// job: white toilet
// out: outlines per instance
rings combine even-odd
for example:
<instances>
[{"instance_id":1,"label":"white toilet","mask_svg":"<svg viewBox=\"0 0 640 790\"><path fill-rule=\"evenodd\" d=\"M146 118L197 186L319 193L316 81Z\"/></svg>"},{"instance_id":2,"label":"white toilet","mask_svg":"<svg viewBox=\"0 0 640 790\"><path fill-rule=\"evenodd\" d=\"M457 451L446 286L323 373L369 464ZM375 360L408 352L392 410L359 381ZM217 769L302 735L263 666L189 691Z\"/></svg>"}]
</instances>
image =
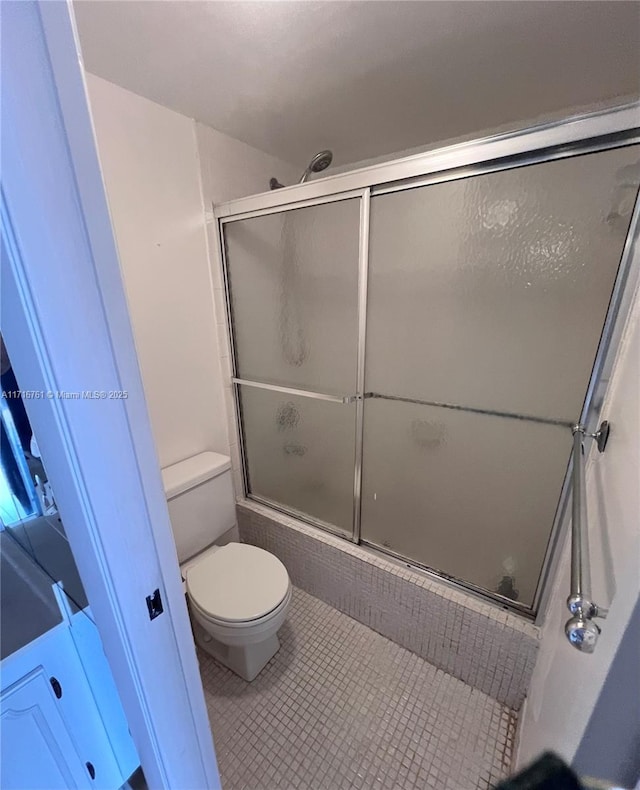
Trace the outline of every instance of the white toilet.
<instances>
[{"instance_id":1,"label":"white toilet","mask_svg":"<svg viewBox=\"0 0 640 790\"><path fill-rule=\"evenodd\" d=\"M277 632L284 622L292 595L291 584L286 568L277 557L258 547L232 542L221 545L212 545L236 525L235 508L229 457L206 451L162 470L162 475L182 574L194 624L194 633L198 644L213 657L248 681L254 679L280 647Z\"/></svg>"}]
</instances>

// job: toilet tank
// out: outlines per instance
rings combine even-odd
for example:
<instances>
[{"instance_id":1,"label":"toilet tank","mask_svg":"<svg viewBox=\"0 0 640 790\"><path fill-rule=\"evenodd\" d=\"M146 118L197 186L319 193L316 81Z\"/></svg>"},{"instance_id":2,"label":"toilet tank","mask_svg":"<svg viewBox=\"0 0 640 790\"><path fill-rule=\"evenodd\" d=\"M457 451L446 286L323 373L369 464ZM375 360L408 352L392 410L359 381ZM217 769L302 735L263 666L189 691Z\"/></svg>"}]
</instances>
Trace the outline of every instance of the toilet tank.
<instances>
[{"instance_id":1,"label":"toilet tank","mask_svg":"<svg viewBox=\"0 0 640 790\"><path fill-rule=\"evenodd\" d=\"M236 524L235 504L229 457L212 452L204 452L163 469L162 476L179 562L183 562L208 547Z\"/></svg>"}]
</instances>

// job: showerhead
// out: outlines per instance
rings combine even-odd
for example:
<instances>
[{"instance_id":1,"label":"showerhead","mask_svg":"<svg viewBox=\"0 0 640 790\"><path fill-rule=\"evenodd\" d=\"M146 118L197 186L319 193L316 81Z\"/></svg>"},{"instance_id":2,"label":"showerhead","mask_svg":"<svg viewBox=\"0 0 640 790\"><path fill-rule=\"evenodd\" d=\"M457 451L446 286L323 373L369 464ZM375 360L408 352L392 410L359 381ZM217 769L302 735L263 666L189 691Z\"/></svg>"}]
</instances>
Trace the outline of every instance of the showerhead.
<instances>
[{"instance_id":1,"label":"showerhead","mask_svg":"<svg viewBox=\"0 0 640 790\"><path fill-rule=\"evenodd\" d=\"M299 181L299 183L303 183L307 181L309 177L312 173L319 173L329 167L332 161L333 157L332 151L328 150L324 150L317 153L312 159ZM282 188L284 185L279 182L276 178L271 178L269 184L271 190Z\"/></svg>"},{"instance_id":2,"label":"showerhead","mask_svg":"<svg viewBox=\"0 0 640 790\"><path fill-rule=\"evenodd\" d=\"M312 159L308 167L309 170L315 173L320 172L327 168L331 164L333 156L332 151L328 150L323 150L315 155Z\"/></svg>"},{"instance_id":3,"label":"showerhead","mask_svg":"<svg viewBox=\"0 0 640 790\"><path fill-rule=\"evenodd\" d=\"M333 155L330 150L323 150L314 156L300 179L299 183L304 183L312 173L317 173L322 171L329 167L332 161Z\"/></svg>"}]
</instances>

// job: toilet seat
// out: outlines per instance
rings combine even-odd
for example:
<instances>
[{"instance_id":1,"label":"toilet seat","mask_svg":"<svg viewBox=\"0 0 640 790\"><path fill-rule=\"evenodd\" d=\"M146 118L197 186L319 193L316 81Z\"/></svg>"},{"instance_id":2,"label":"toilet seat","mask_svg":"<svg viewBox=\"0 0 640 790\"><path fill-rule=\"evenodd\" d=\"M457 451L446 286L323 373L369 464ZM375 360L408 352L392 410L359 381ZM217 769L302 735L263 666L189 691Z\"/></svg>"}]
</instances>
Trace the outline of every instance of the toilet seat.
<instances>
[{"instance_id":1,"label":"toilet seat","mask_svg":"<svg viewBox=\"0 0 640 790\"><path fill-rule=\"evenodd\" d=\"M206 620L234 627L265 619L270 620L290 598L290 580L285 567L278 558L264 550L247 544L229 543L190 565L186 571L186 583L187 591L193 605Z\"/></svg>"},{"instance_id":2,"label":"toilet seat","mask_svg":"<svg viewBox=\"0 0 640 790\"><path fill-rule=\"evenodd\" d=\"M205 627L207 631L225 644L234 645L241 645L257 643L265 639L265 634L269 634L278 630L284 621L292 598L292 590L291 585L283 600L275 609L260 618L246 621L225 621L214 618L200 610L193 600L189 599L190 610L197 621Z\"/></svg>"}]
</instances>

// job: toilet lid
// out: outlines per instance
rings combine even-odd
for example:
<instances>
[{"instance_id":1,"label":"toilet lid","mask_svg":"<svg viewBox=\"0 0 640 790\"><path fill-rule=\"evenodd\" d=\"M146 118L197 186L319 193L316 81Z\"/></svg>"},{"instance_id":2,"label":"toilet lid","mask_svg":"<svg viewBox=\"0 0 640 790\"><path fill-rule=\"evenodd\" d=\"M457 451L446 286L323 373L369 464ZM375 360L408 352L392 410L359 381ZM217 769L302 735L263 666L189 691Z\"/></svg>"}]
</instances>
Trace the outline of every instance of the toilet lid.
<instances>
[{"instance_id":1,"label":"toilet lid","mask_svg":"<svg viewBox=\"0 0 640 790\"><path fill-rule=\"evenodd\" d=\"M238 622L260 618L276 608L286 596L290 583L286 568L278 558L263 549L245 544L231 543L207 555L186 570L186 584L188 593L197 607L215 619Z\"/></svg>"}]
</instances>

